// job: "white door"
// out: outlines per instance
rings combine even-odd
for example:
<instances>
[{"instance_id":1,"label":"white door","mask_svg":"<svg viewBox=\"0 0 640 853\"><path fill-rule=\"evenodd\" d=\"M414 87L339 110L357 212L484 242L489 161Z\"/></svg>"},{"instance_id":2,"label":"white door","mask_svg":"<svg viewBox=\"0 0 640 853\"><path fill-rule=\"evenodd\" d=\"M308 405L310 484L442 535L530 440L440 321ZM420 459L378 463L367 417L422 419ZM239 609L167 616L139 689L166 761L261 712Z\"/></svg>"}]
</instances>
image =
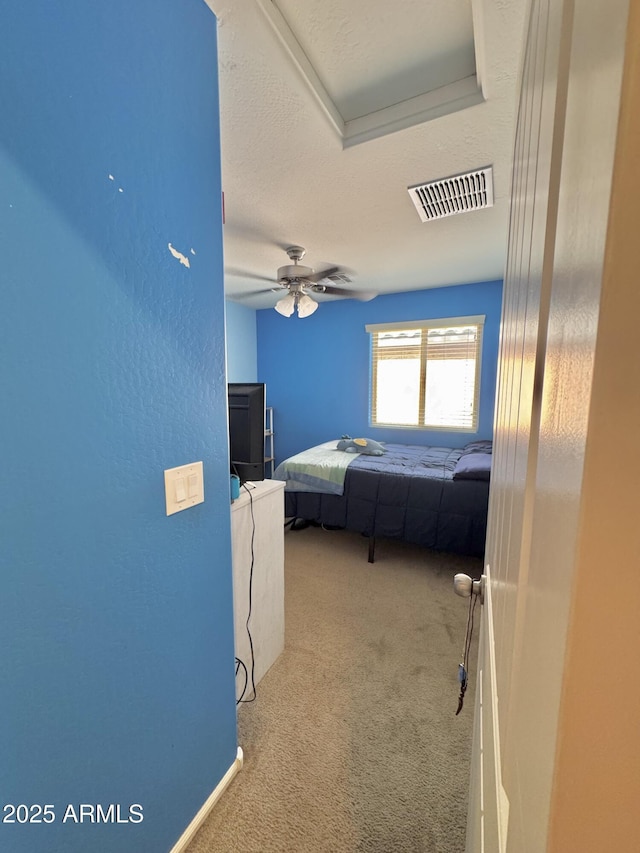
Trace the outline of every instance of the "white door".
<instances>
[{"instance_id":1,"label":"white door","mask_svg":"<svg viewBox=\"0 0 640 853\"><path fill-rule=\"evenodd\" d=\"M579 695L593 689L588 678L570 698L567 673L580 616L577 602L589 549L598 542L598 530L583 527L587 508L621 519L621 511L584 472L598 446L592 425L598 396L594 376L601 300L618 285L606 278L605 253L613 244L607 234L629 3L625 0L591 0L584 2L532 0L524 55L516 136L508 257L506 269L492 481L486 556L487 584L481 624L467 853L598 852L637 848L614 846L591 846L593 834L581 840L567 806L570 801L570 763L560 765L574 719L567 714ZM625 419L630 409L612 414L609 399L606 414Z\"/></svg>"}]
</instances>

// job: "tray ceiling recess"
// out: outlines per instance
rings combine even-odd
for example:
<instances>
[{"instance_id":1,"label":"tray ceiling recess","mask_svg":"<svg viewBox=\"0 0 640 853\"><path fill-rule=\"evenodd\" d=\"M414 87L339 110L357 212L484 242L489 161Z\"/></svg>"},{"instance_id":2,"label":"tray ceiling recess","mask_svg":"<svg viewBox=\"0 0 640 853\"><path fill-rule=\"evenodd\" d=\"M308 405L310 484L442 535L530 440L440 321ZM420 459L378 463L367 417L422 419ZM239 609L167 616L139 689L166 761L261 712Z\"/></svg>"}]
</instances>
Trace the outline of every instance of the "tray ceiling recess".
<instances>
[{"instance_id":1,"label":"tray ceiling recess","mask_svg":"<svg viewBox=\"0 0 640 853\"><path fill-rule=\"evenodd\" d=\"M493 191L492 166L481 169L409 187L408 192L422 222L435 220L461 213L492 207L494 202Z\"/></svg>"},{"instance_id":2,"label":"tray ceiling recess","mask_svg":"<svg viewBox=\"0 0 640 853\"><path fill-rule=\"evenodd\" d=\"M413 0L412 14L405 14L400 4L382 4L376 14L389 18L373 30L367 23L375 12L369 0L358 0L345 4L308 0L303 5L297 0L256 0L311 92L340 138L345 148L474 106L484 101L481 67L483 59L481 19L478 0L467 3L452 3L448 0L426 4ZM403 57L404 66L398 67L398 55ZM397 43L403 43L403 52L398 54ZM415 18L420 13L425 16L424 22Z\"/></svg>"}]
</instances>

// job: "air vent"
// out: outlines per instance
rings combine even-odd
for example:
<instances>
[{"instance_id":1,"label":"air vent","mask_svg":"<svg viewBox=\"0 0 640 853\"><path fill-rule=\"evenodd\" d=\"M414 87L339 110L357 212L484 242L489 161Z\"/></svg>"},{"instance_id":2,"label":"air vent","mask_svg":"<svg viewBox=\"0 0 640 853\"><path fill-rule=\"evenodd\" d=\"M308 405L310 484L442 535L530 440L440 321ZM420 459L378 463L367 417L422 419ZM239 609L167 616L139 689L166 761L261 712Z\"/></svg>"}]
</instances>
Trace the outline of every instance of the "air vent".
<instances>
[{"instance_id":1,"label":"air vent","mask_svg":"<svg viewBox=\"0 0 640 853\"><path fill-rule=\"evenodd\" d=\"M409 194L422 221L424 222L493 206L492 166L485 168L408 188Z\"/></svg>"}]
</instances>

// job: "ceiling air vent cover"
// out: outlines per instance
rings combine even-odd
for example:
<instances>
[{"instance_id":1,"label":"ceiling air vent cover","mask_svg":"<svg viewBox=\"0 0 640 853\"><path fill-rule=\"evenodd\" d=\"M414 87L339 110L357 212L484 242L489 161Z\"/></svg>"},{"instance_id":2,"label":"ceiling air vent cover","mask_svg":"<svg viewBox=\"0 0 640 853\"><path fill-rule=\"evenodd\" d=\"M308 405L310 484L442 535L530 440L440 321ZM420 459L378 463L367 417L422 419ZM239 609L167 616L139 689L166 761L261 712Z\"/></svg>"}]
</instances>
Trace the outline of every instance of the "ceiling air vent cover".
<instances>
[{"instance_id":1,"label":"ceiling air vent cover","mask_svg":"<svg viewBox=\"0 0 640 853\"><path fill-rule=\"evenodd\" d=\"M477 210L493 206L492 166L411 187L408 191L422 222L434 220L469 211Z\"/></svg>"}]
</instances>

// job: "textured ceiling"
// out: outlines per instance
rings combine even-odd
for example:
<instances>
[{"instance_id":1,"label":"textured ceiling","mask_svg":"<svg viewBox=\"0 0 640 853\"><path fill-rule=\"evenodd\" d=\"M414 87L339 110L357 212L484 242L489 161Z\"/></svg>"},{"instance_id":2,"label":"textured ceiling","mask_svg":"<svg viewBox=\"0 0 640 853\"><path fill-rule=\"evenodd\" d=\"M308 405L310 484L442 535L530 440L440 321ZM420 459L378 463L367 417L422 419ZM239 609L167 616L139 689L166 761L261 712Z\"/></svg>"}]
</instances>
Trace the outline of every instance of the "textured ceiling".
<instances>
[{"instance_id":1,"label":"textured ceiling","mask_svg":"<svg viewBox=\"0 0 640 853\"><path fill-rule=\"evenodd\" d=\"M403 0L402 4L370 3L365 16L360 5L341 0L275 0L274 4L283 15L304 52L319 75L328 93L345 120L356 118L474 74L475 60L471 8L468 2ZM399 7L406 25L397 20Z\"/></svg>"},{"instance_id":2,"label":"textured ceiling","mask_svg":"<svg viewBox=\"0 0 640 853\"><path fill-rule=\"evenodd\" d=\"M293 53L284 43L264 5L273 0L207 0L219 20L219 49L223 187L225 194L225 287L228 296L252 307L269 307L280 297L268 289L278 267L289 262L283 250L294 242L307 248L304 263L316 269L335 264L349 270L355 288L386 293L503 277L516 89L526 0L464 0L410 0L391 5L385 0L277 0L278 8L306 61L345 120L430 90L474 70L469 38L475 38L475 62L482 91L483 102L463 109L463 101L430 114L439 116L348 147ZM406 190L409 186L493 164L495 205L491 208L422 224Z\"/></svg>"}]
</instances>

